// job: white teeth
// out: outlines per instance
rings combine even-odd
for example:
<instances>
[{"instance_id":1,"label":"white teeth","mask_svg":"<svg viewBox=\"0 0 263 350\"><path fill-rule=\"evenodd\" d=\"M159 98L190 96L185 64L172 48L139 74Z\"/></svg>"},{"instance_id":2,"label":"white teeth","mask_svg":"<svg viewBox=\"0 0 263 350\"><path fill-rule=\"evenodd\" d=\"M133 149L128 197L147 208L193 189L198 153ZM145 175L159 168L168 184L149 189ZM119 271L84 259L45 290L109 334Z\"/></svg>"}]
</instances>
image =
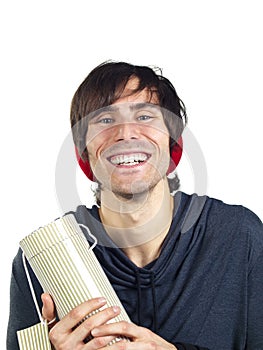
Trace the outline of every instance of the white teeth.
<instances>
[{"instance_id":1,"label":"white teeth","mask_svg":"<svg viewBox=\"0 0 263 350\"><path fill-rule=\"evenodd\" d=\"M143 153L135 153L137 154L121 155L113 156L110 160L112 164L117 165L125 165L129 166L138 164L141 162L145 162L143 161L147 160L147 155Z\"/></svg>"}]
</instances>

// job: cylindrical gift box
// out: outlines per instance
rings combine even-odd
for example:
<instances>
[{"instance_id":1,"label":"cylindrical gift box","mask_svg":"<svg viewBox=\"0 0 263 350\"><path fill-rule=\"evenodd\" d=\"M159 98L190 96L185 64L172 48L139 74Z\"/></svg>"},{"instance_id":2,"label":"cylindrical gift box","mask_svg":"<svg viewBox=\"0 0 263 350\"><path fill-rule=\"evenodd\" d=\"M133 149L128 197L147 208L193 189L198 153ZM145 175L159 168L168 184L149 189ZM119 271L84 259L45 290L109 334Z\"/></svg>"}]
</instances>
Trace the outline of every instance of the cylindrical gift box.
<instances>
[{"instance_id":1,"label":"cylindrical gift box","mask_svg":"<svg viewBox=\"0 0 263 350\"><path fill-rule=\"evenodd\" d=\"M20 245L28 261L40 283L44 291L51 295L55 303L58 316L60 319L79 304L92 298L104 296L107 300L107 306L118 305L121 309L120 315L115 317L114 321L120 321L124 320L129 322L129 318L119 299L90 246L75 218L73 214L68 214L35 231L23 239L20 243Z\"/></svg>"}]
</instances>

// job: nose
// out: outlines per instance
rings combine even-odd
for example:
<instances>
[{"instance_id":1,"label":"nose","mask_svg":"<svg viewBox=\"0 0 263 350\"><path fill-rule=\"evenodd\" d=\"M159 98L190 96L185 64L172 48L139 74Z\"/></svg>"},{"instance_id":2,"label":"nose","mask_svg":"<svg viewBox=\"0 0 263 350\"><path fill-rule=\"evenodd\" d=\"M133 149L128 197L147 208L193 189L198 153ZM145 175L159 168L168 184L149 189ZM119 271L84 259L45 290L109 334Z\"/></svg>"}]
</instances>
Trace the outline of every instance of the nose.
<instances>
[{"instance_id":1,"label":"nose","mask_svg":"<svg viewBox=\"0 0 263 350\"><path fill-rule=\"evenodd\" d=\"M120 141L132 139L137 139L138 137L138 129L136 124L134 123L123 123L115 126L114 135L115 141Z\"/></svg>"}]
</instances>

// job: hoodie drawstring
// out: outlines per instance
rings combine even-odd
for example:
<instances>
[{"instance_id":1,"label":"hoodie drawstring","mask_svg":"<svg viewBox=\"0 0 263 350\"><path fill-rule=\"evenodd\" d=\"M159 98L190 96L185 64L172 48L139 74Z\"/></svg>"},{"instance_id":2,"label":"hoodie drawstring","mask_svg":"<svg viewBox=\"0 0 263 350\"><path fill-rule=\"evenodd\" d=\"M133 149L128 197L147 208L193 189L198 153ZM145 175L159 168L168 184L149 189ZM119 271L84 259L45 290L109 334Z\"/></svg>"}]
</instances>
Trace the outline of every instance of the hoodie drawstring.
<instances>
[{"instance_id":1,"label":"hoodie drawstring","mask_svg":"<svg viewBox=\"0 0 263 350\"><path fill-rule=\"evenodd\" d=\"M141 287L140 274L139 270L136 270L136 274L137 288L137 324L140 325L141 325L141 298L142 300Z\"/></svg>"},{"instance_id":2,"label":"hoodie drawstring","mask_svg":"<svg viewBox=\"0 0 263 350\"><path fill-rule=\"evenodd\" d=\"M157 328L157 307L156 292L154 280L155 279L154 272L151 272L151 289L152 293L153 307L153 332L155 332L156 334Z\"/></svg>"},{"instance_id":3,"label":"hoodie drawstring","mask_svg":"<svg viewBox=\"0 0 263 350\"><path fill-rule=\"evenodd\" d=\"M151 271L150 278L150 286L152 295L153 309L153 314L152 318L153 324L152 330L156 333L157 329L157 301L155 283L155 277L154 272ZM141 311L142 298L141 283L141 279L139 270L136 270L137 293L137 324L141 326L142 314L141 316L142 309Z\"/></svg>"}]
</instances>

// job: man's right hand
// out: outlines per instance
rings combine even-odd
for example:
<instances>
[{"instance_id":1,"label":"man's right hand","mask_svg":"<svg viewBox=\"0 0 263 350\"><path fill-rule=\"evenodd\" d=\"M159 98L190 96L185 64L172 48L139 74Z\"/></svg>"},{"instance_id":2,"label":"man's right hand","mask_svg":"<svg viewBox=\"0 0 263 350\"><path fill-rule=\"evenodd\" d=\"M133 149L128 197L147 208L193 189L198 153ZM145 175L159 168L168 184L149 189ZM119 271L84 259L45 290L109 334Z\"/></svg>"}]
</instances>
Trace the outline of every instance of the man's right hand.
<instances>
[{"instance_id":1,"label":"man's right hand","mask_svg":"<svg viewBox=\"0 0 263 350\"><path fill-rule=\"evenodd\" d=\"M120 314L120 308L117 306L109 307L105 307L106 303L105 298L95 298L81 304L72 310L64 317L60 321L50 324L49 338L53 346L56 350L63 350L88 349L93 350L103 348L112 340L116 337L115 335L106 337L100 337L92 339L86 344L85 339L90 337L92 329L106 323ZM54 302L49 294L45 293L42 296L43 307L42 312L43 317L49 322L55 318L56 314ZM101 312L93 312L95 311L102 308ZM87 317L87 315L94 313L92 316Z\"/></svg>"}]
</instances>

